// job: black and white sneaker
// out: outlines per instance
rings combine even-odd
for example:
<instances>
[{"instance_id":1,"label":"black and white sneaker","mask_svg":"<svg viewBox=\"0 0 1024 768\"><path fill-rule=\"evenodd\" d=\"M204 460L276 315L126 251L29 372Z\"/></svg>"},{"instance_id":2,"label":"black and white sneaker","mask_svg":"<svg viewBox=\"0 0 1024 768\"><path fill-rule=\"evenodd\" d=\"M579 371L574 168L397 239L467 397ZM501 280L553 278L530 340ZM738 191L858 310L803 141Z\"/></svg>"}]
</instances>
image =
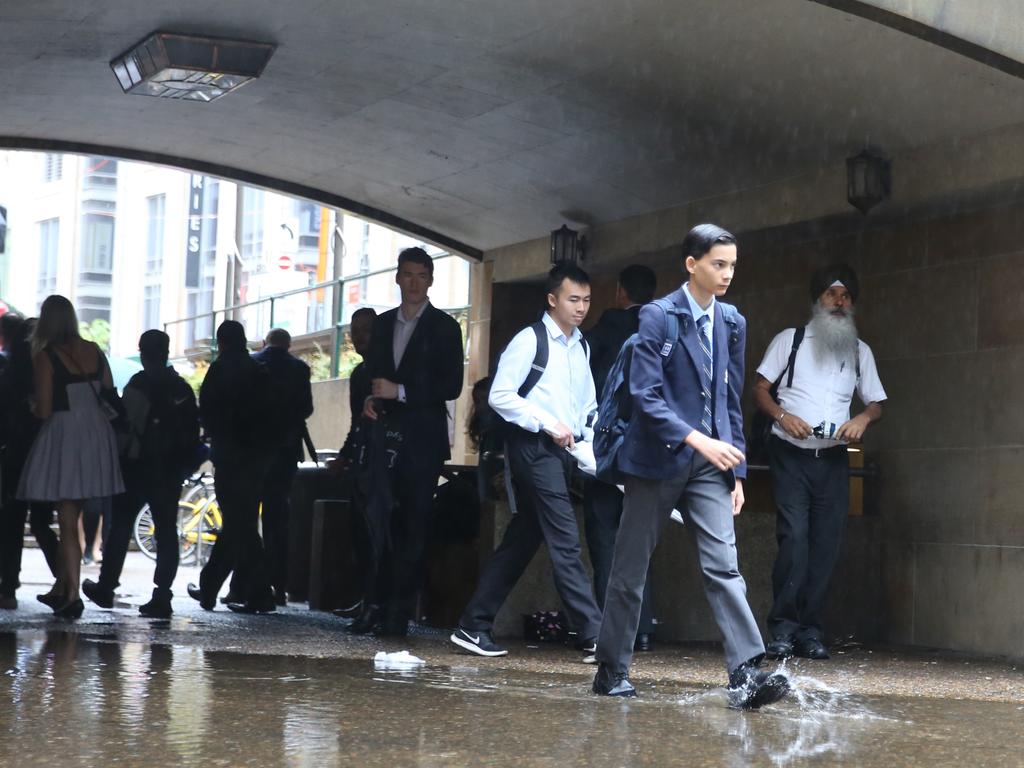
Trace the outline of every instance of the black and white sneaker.
<instances>
[{"instance_id":1,"label":"black and white sneaker","mask_svg":"<svg viewBox=\"0 0 1024 768\"><path fill-rule=\"evenodd\" d=\"M460 648L470 653L486 657L504 656L508 653L507 649L496 645L487 631L475 631L471 632L462 628L458 628L450 637L451 642Z\"/></svg>"},{"instance_id":2,"label":"black and white sneaker","mask_svg":"<svg viewBox=\"0 0 1024 768\"><path fill-rule=\"evenodd\" d=\"M596 655L597 643L596 639L591 639L583 642L579 647L579 649L583 654L582 662L585 664L596 664L597 662Z\"/></svg>"}]
</instances>

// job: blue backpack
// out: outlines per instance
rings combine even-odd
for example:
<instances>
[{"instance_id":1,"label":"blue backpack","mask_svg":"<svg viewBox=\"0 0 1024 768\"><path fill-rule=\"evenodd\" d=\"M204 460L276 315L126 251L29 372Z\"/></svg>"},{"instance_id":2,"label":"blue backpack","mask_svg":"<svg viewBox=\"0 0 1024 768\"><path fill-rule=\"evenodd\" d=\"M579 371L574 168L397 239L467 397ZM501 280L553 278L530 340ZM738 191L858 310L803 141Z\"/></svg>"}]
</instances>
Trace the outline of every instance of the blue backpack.
<instances>
[{"instance_id":1,"label":"blue backpack","mask_svg":"<svg viewBox=\"0 0 1024 768\"><path fill-rule=\"evenodd\" d=\"M623 344L607 377L598 406L597 425L594 437L594 451L596 462L596 477L603 482L615 485L622 485L624 478L617 465L617 459L633 410L633 405L629 384L629 375L634 348L640 339L638 333L629 337ZM662 366L666 366L675 348L679 333L679 314L689 314L682 311L668 297L652 301L665 312L665 326L664 341L660 350ZM730 326L729 341L730 350L738 338L733 307L721 303L724 321Z\"/></svg>"}]
</instances>

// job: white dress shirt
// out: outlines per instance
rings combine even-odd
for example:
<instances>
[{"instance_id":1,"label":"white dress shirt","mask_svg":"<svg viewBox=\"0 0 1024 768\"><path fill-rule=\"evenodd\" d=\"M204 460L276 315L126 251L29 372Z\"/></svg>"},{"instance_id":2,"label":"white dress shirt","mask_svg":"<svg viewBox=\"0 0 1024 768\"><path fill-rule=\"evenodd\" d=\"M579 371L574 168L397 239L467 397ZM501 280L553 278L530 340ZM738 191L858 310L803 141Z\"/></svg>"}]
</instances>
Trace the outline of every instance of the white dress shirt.
<instances>
[{"instance_id":1,"label":"white dress shirt","mask_svg":"<svg viewBox=\"0 0 1024 768\"><path fill-rule=\"evenodd\" d=\"M854 390L865 405L886 400L887 396L879 379L876 364L869 346L862 341L858 342L860 378L854 361L833 359L819 363L814 353L813 331L807 326L803 341L797 351L792 388L787 386L788 372L781 382L778 391L779 404L785 411L801 418L813 428L822 423L835 424L836 429L850 419L850 406ZM791 328L780 332L770 344L756 373L773 383L786 367L790 356L795 329ZM813 449L833 447L844 443L832 438L811 437L801 440L791 437L776 422L772 429L773 434L799 447Z\"/></svg>"},{"instance_id":2,"label":"white dress shirt","mask_svg":"<svg viewBox=\"0 0 1024 768\"><path fill-rule=\"evenodd\" d=\"M518 391L527 377L536 354L537 338L533 328L528 326L515 335L500 357L489 397L489 404L498 415L530 432L551 431L560 422L569 427L575 436L588 441L593 439L593 429L587 425L587 419L597 408L595 386L587 355L581 344L583 336L577 327L568 339L546 312L542 318L549 338L549 354L546 369L526 398L520 397Z\"/></svg>"},{"instance_id":3,"label":"white dress shirt","mask_svg":"<svg viewBox=\"0 0 1024 768\"><path fill-rule=\"evenodd\" d=\"M410 320L406 320L400 307L398 308L393 335L393 358L396 371L400 365L406 349L420 319L429 303L427 300ZM399 383L397 399L401 402L406 402L405 385Z\"/></svg>"}]
</instances>

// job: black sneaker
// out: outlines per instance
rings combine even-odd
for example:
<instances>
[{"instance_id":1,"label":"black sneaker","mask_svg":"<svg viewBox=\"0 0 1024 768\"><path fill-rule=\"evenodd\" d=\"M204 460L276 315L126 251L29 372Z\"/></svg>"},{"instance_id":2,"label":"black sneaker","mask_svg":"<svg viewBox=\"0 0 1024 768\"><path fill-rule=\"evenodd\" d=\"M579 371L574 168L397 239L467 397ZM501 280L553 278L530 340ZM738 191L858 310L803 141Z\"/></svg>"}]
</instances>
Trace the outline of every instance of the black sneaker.
<instances>
[{"instance_id":1,"label":"black sneaker","mask_svg":"<svg viewBox=\"0 0 1024 768\"><path fill-rule=\"evenodd\" d=\"M609 666L603 663L599 666L592 687L593 694L625 698L637 696L636 690L629 680L626 673L613 672Z\"/></svg>"},{"instance_id":2,"label":"black sneaker","mask_svg":"<svg viewBox=\"0 0 1024 768\"><path fill-rule=\"evenodd\" d=\"M758 656L739 666L729 676L729 686L727 690L730 708L739 709L757 709L780 700L790 691L790 684L785 674L764 672L758 669L762 657Z\"/></svg>"},{"instance_id":3,"label":"black sneaker","mask_svg":"<svg viewBox=\"0 0 1024 768\"><path fill-rule=\"evenodd\" d=\"M171 603L171 594L169 590L165 591L158 589L154 589L152 597L150 601L139 606L138 610L141 616L148 618L163 619L170 619L173 613Z\"/></svg>"},{"instance_id":4,"label":"black sneaker","mask_svg":"<svg viewBox=\"0 0 1024 768\"><path fill-rule=\"evenodd\" d=\"M593 664L597 663L596 655L597 643L596 637L583 641L578 647L583 655L582 662L585 664Z\"/></svg>"},{"instance_id":5,"label":"black sneaker","mask_svg":"<svg viewBox=\"0 0 1024 768\"><path fill-rule=\"evenodd\" d=\"M508 651L494 643L488 631L475 631L471 632L459 627L450 637L451 642L467 652L486 657L494 657L507 655Z\"/></svg>"},{"instance_id":6,"label":"black sneaker","mask_svg":"<svg viewBox=\"0 0 1024 768\"><path fill-rule=\"evenodd\" d=\"M102 608L111 609L114 604L114 592L111 590L105 590L96 582L90 579L84 579L81 585L81 590L90 601Z\"/></svg>"}]
</instances>

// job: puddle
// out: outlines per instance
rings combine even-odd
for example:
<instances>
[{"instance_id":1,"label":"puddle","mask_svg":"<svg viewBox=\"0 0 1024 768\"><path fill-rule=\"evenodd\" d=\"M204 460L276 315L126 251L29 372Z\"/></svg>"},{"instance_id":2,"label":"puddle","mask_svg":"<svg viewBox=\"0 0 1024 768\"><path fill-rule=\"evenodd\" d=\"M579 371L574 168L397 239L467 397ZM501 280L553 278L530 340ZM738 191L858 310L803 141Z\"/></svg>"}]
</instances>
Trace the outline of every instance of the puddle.
<instances>
[{"instance_id":1,"label":"puddle","mask_svg":"<svg viewBox=\"0 0 1024 768\"><path fill-rule=\"evenodd\" d=\"M664 683L642 686L642 698L628 701L601 699L589 694L589 681L578 677L497 670L473 663L405 669L374 669L374 662L212 652L193 647L124 643L77 633L25 631L0 635L0 766L205 766L459 766L655 766L922 765L1020 765L1019 744L1024 718L1019 704L857 697L829 687L811 677L793 676L794 694L779 705L750 714L729 710L722 690L692 690Z\"/></svg>"}]
</instances>

